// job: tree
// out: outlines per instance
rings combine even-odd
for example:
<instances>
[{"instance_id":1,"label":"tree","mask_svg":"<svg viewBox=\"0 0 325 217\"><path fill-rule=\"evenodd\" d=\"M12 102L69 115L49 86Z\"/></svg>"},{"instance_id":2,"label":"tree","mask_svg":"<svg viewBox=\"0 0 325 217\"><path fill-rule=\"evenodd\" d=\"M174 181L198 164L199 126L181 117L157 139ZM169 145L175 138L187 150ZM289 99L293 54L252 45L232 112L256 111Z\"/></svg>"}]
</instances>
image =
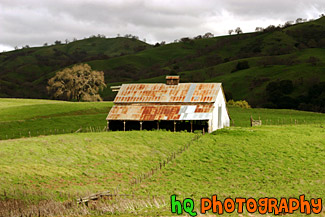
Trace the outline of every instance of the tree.
<instances>
[{"instance_id":1,"label":"tree","mask_svg":"<svg viewBox=\"0 0 325 217\"><path fill-rule=\"evenodd\" d=\"M264 29L261 27L256 27L255 30L255 32L263 32Z\"/></svg>"},{"instance_id":2,"label":"tree","mask_svg":"<svg viewBox=\"0 0 325 217\"><path fill-rule=\"evenodd\" d=\"M247 69L249 68L249 64L248 61L244 60L245 61L239 61L236 66L234 70L232 70L232 73L237 71Z\"/></svg>"},{"instance_id":3,"label":"tree","mask_svg":"<svg viewBox=\"0 0 325 217\"><path fill-rule=\"evenodd\" d=\"M53 43L56 45L60 45L61 43L61 41L57 40Z\"/></svg>"},{"instance_id":4,"label":"tree","mask_svg":"<svg viewBox=\"0 0 325 217\"><path fill-rule=\"evenodd\" d=\"M228 34L230 35L235 31L231 29L232 30L228 30Z\"/></svg>"},{"instance_id":5,"label":"tree","mask_svg":"<svg viewBox=\"0 0 325 217\"><path fill-rule=\"evenodd\" d=\"M304 22L303 21L303 19L301 18L297 18L296 20L296 24Z\"/></svg>"},{"instance_id":6,"label":"tree","mask_svg":"<svg viewBox=\"0 0 325 217\"><path fill-rule=\"evenodd\" d=\"M316 64L320 62L320 59L314 56L310 56L310 57L307 61L307 63L309 63L313 65L314 66L318 65Z\"/></svg>"},{"instance_id":7,"label":"tree","mask_svg":"<svg viewBox=\"0 0 325 217\"><path fill-rule=\"evenodd\" d=\"M309 48L313 48L317 47L317 44L315 40L314 39L310 39L307 44Z\"/></svg>"},{"instance_id":8,"label":"tree","mask_svg":"<svg viewBox=\"0 0 325 217\"><path fill-rule=\"evenodd\" d=\"M88 64L79 64L74 66L70 68L66 68L61 71L58 71L55 76L49 79L47 89L49 93L53 98L66 100L87 101L100 101L102 100L98 92L103 89L106 85L104 81L104 74L102 71L98 71L92 70Z\"/></svg>"},{"instance_id":9,"label":"tree","mask_svg":"<svg viewBox=\"0 0 325 217\"><path fill-rule=\"evenodd\" d=\"M290 20L284 23L284 27L288 27L293 25L293 21Z\"/></svg>"},{"instance_id":10,"label":"tree","mask_svg":"<svg viewBox=\"0 0 325 217\"><path fill-rule=\"evenodd\" d=\"M243 33L240 27L237 27L235 30L236 33L239 34Z\"/></svg>"},{"instance_id":11,"label":"tree","mask_svg":"<svg viewBox=\"0 0 325 217\"><path fill-rule=\"evenodd\" d=\"M208 32L204 34L203 37L204 38L211 38L215 36L211 33L209 32Z\"/></svg>"}]
</instances>

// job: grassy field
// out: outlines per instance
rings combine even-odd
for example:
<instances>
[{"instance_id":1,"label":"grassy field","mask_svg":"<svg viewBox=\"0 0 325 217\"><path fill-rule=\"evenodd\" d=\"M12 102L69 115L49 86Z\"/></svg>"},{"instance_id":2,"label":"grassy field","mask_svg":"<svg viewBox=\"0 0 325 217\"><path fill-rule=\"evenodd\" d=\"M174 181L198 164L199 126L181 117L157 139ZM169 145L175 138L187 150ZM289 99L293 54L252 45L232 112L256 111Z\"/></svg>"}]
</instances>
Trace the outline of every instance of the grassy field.
<instances>
[{"instance_id":1,"label":"grassy field","mask_svg":"<svg viewBox=\"0 0 325 217\"><path fill-rule=\"evenodd\" d=\"M215 194L222 198L231 197L253 197L257 198L265 196L279 197L294 197L304 193L308 198L317 197L325 197L325 156L325 125L301 125L299 126L269 126L249 128L243 128L239 127L220 130L208 135L203 136L172 164L168 165L163 171L136 188L135 190L144 194L163 194L168 195L175 194L181 197L203 197Z\"/></svg>"},{"instance_id":2,"label":"grassy field","mask_svg":"<svg viewBox=\"0 0 325 217\"><path fill-rule=\"evenodd\" d=\"M1 158L0 163L0 189L5 190L8 198L35 200L46 199L52 199L57 200L83 196L95 192L115 189L118 187L120 191L126 190L131 179L143 172L149 171L153 165L157 165L163 160L172 152L182 146L192 138L194 134L184 133L158 132L106 132L102 133L87 133L63 135L43 136L35 138L28 138L12 140L0 141L0 154Z\"/></svg>"},{"instance_id":3,"label":"grassy field","mask_svg":"<svg viewBox=\"0 0 325 217\"><path fill-rule=\"evenodd\" d=\"M20 210L25 210L27 214L38 215L38 210L42 210L45 215L87 215L92 216L108 214L154 216L171 214L169 200L170 194L176 194L178 198L190 197L197 200L201 197L217 194L220 199L228 197L298 197L301 193L308 197L324 198L325 172L325 114L289 110L228 108L234 126L202 136L183 152L152 176L135 185L131 184L135 178L152 170L191 140L194 134L184 132L150 131L70 133L65 131L60 135L51 135L7 140L3 137L6 132L29 131L35 132L39 129L51 129L50 134L56 134L53 129L77 129L81 126L98 125L104 127L107 113L112 104L111 102L81 103L41 100L9 99L0 99L0 134L4 140L0 141L0 216L9 211L21 215ZM97 192L117 189L122 194L137 195L131 198L120 198L109 201L100 201L89 208L75 206L75 198ZM251 114L255 120L259 118L264 122L262 127L249 127L249 119Z\"/></svg>"},{"instance_id":4,"label":"grassy field","mask_svg":"<svg viewBox=\"0 0 325 217\"><path fill-rule=\"evenodd\" d=\"M96 131L101 130L106 126L106 117L109 111L112 106L112 102L97 102L93 103L75 102L71 102L48 100L16 99L10 99L0 98L0 139L8 139L33 136L43 135L60 134L74 132L81 128L90 131L90 127L95 128Z\"/></svg>"},{"instance_id":5,"label":"grassy field","mask_svg":"<svg viewBox=\"0 0 325 217\"><path fill-rule=\"evenodd\" d=\"M262 125L288 125L309 124L315 124L319 123L321 124L325 124L325 115L322 113L318 113L301 111L285 109L266 109L262 108L246 109L232 106L228 106L229 114L232 120L232 126L245 127L251 126L249 120L252 115L254 120L258 120L258 119L262 120Z\"/></svg>"},{"instance_id":6,"label":"grassy field","mask_svg":"<svg viewBox=\"0 0 325 217\"><path fill-rule=\"evenodd\" d=\"M18 99L12 99L0 98L0 140L43 135L62 134L74 132L81 128L84 131L102 131L106 125L106 117L113 104L112 102L95 102L91 103L81 102L71 102L48 100ZM257 109L245 109L229 106L228 108L232 121L232 125L243 127L249 126L249 119L251 114L254 119L261 119L264 125L305 124L324 123L324 114L291 110Z\"/></svg>"}]
</instances>

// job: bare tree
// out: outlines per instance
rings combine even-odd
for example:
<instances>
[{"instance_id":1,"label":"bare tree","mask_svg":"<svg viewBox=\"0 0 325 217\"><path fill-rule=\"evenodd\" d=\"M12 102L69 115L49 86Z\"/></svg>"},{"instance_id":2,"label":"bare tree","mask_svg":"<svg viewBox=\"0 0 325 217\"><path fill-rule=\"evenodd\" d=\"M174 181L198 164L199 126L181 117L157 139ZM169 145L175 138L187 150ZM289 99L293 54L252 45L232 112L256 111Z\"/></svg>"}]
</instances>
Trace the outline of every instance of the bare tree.
<instances>
[{"instance_id":1,"label":"bare tree","mask_svg":"<svg viewBox=\"0 0 325 217\"><path fill-rule=\"evenodd\" d=\"M103 89L106 85L104 81L104 74L102 71L98 71L92 70L88 64L79 64L74 66L70 68L66 68L61 71L58 71L55 76L49 79L47 89L49 93L53 98L60 99L68 100L87 101L100 101L102 100L98 92Z\"/></svg>"},{"instance_id":2,"label":"bare tree","mask_svg":"<svg viewBox=\"0 0 325 217\"><path fill-rule=\"evenodd\" d=\"M235 31L232 29L230 30L228 30L228 34L230 35Z\"/></svg>"}]
</instances>

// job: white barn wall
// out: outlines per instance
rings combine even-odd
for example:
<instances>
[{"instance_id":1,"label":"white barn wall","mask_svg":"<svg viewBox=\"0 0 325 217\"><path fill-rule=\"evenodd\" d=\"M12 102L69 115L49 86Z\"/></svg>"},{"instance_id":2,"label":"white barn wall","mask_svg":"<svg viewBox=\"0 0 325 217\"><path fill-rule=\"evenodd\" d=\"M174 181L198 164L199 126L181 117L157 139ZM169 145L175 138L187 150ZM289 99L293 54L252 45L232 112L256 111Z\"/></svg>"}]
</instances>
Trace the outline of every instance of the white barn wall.
<instances>
[{"instance_id":1,"label":"white barn wall","mask_svg":"<svg viewBox=\"0 0 325 217\"><path fill-rule=\"evenodd\" d=\"M222 91L223 91L221 87L220 90L218 93L216 100L214 104L214 107L212 115L212 120L209 121L209 132L216 131L214 130L220 129L224 127L229 127L230 125L230 121L227 109L226 108L226 100ZM218 110L220 105L221 107L221 115L222 113L221 120L221 126L218 125Z\"/></svg>"}]
</instances>

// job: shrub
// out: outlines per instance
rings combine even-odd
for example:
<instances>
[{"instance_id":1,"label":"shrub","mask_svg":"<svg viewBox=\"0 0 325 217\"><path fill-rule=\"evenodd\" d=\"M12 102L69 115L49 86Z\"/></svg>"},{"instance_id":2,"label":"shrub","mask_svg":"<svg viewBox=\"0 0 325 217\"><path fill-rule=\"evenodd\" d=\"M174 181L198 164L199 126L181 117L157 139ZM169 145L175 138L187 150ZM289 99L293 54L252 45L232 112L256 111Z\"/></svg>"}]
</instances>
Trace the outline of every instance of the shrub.
<instances>
[{"instance_id":1,"label":"shrub","mask_svg":"<svg viewBox=\"0 0 325 217\"><path fill-rule=\"evenodd\" d=\"M247 109L252 107L248 104L248 102L244 100L235 101L233 100L229 100L227 103L227 105L229 105L242 108L246 108Z\"/></svg>"},{"instance_id":2,"label":"shrub","mask_svg":"<svg viewBox=\"0 0 325 217\"><path fill-rule=\"evenodd\" d=\"M231 72L235 72L241 70L248 69L249 67L248 61L244 60L246 61L239 61L236 66L236 68Z\"/></svg>"}]
</instances>

